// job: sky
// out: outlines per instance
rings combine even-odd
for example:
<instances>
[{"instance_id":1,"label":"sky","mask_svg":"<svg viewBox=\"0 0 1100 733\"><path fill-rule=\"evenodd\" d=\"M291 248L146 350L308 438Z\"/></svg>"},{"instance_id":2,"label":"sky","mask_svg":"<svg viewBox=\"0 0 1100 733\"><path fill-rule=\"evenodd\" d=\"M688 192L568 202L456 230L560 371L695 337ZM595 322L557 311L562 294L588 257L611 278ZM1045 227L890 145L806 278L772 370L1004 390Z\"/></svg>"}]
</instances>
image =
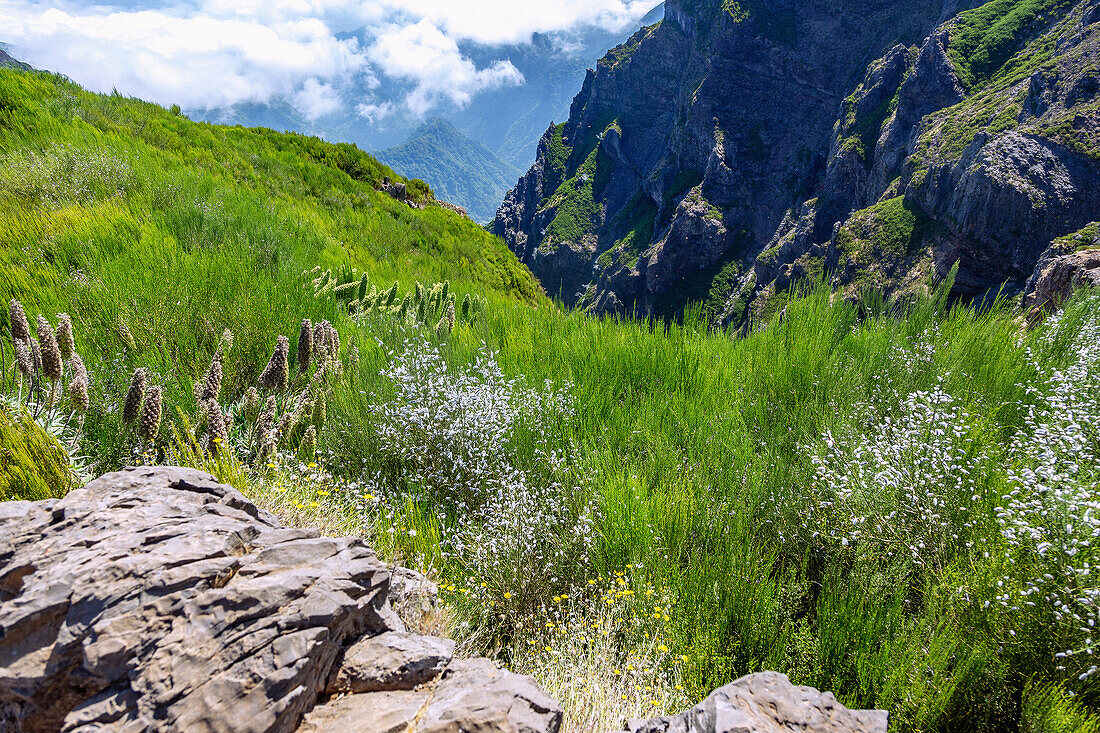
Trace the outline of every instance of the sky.
<instances>
[{"instance_id":1,"label":"sky","mask_svg":"<svg viewBox=\"0 0 1100 733\"><path fill-rule=\"evenodd\" d=\"M620 30L638 22L658 0L325 0L174 0L104 4L74 1L0 0L0 43L7 43L12 55L39 68L60 72L93 91L120 93L186 109L226 108L244 102L266 103L277 97L288 101L308 119L355 113L372 122L400 110L422 118L443 104L464 106L480 92L524 84L523 75L506 59L480 67L460 50L463 43L498 46L528 43L534 33L574 30L585 25ZM388 81L399 83L405 91L399 100L376 98L373 93Z\"/></svg>"}]
</instances>

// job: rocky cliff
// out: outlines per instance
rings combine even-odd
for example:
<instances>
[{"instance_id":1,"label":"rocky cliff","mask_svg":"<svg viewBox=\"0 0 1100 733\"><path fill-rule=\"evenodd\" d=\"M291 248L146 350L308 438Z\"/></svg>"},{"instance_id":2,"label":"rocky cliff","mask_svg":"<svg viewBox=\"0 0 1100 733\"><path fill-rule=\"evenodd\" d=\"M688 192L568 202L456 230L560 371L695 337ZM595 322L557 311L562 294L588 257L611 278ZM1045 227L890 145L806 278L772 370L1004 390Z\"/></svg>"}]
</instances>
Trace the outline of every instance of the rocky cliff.
<instances>
[{"instance_id":1,"label":"rocky cliff","mask_svg":"<svg viewBox=\"0 0 1100 733\"><path fill-rule=\"evenodd\" d=\"M740 323L768 318L797 280L830 277L835 286L853 294L869 286L891 292L925 287L958 264L955 294L976 298L998 290L1021 291L1051 242L1100 218L1100 112L1098 106L1100 0L995 0L988 2L857 0L681 0L667 4L666 18L612 51L589 74L565 124L550 127L540 144L537 160L500 208L492 227L532 269L550 294L598 312L674 315L690 300L703 300L713 321Z\"/></svg>"}]
</instances>

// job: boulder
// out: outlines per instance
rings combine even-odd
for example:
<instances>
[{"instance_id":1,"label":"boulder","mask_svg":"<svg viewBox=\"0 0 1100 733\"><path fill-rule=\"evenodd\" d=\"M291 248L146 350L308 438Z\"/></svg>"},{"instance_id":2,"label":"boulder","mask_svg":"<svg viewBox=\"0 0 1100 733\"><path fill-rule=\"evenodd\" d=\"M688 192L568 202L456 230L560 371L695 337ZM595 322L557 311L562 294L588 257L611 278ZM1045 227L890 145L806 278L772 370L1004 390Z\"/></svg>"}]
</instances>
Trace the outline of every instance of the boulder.
<instances>
[{"instance_id":1,"label":"boulder","mask_svg":"<svg viewBox=\"0 0 1100 733\"><path fill-rule=\"evenodd\" d=\"M1025 293L1024 306L1029 312L1044 311L1056 308L1079 287L1100 287L1100 248L1072 253L1063 254L1040 261Z\"/></svg>"},{"instance_id":2,"label":"boulder","mask_svg":"<svg viewBox=\"0 0 1100 733\"><path fill-rule=\"evenodd\" d=\"M300 733L404 733L409 730L422 733L540 733L559 730L562 716L560 708L529 678L500 670L486 659L454 661L437 682L415 690L371 693L339 698L316 708L307 716Z\"/></svg>"},{"instance_id":3,"label":"boulder","mask_svg":"<svg viewBox=\"0 0 1100 733\"><path fill-rule=\"evenodd\" d=\"M438 586L422 574L406 568L396 566L391 568L391 581L388 596L390 605L407 626L424 632L423 626L436 610L438 602Z\"/></svg>"},{"instance_id":4,"label":"boulder","mask_svg":"<svg viewBox=\"0 0 1100 733\"><path fill-rule=\"evenodd\" d=\"M887 733L887 715L886 711L853 711L841 705L831 693L821 693L814 688L794 686L786 676L772 671L744 677L716 691L700 704L678 716L657 718L647 721L628 721L624 729L630 733L790 733L795 730L804 733Z\"/></svg>"},{"instance_id":5,"label":"boulder","mask_svg":"<svg viewBox=\"0 0 1100 733\"><path fill-rule=\"evenodd\" d=\"M296 730L305 715L335 692L400 688L409 695L418 683L448 693L432 697L432 718L470 731L488 719L498 726L483 730L557 732L562 711L530 681L496 669L487 661L451 662L452 642L407 635L387 601L391 572L360 539L330 539L310 530L289 529L207 474L187 469L145 467L108 475L56 501L0 503L0 731L235 731L269 733ZM378 730L349 724L341 730ZM400 698L392 715L403 716Z\"/></svg>"},{"instance_id":6,"label":"boulder","mask_svg":"<svg viewBox=\"0 0 1100 733\"><path fill-rule=\"evenodd\" d=\"M388 632L375 637L361 640L348 649L338 671L331 679L326 689L329 694L372 692L398 690L410 690L433 680L445 671L452 660L455 646L452 640L392 632Z\"/></svg>"}]
</instances>

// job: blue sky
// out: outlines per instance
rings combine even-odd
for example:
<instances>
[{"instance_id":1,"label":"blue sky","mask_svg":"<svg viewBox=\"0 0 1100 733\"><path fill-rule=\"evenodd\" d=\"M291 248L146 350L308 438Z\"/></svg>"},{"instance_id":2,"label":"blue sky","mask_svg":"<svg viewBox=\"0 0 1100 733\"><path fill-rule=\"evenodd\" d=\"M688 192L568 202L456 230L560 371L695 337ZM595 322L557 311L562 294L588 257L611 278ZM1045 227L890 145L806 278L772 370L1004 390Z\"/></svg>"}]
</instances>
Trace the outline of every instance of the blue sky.
<instances>
[{"instance_id":1,"label":"blue sky","mask_svg":"<svg viewBox=\"0 0 1100 733\"><path fill-rule=\"evenodd\" d=\"M441 104L464 105L481 91L524 84L523 75L506 59L480 67L462 53L461 44L504 45L527 43L535 32L569 31L585 25L620 30L638 22L657 0L559 0L555 3L508 0L209 0L110 3L22 0L0 0L0 41L9 44L14 55L40 68L59 71L94 91L117 91L167 105L177 103L186 109L227 107L240 103L286 99L308 118L354 113L373 121L398 111L424 117ZM400 100L374 99L371 92L390 80L400 82L406 91ZM347 90L355 90L355 99L349 103Z\"/></svg>"}]
</instances>

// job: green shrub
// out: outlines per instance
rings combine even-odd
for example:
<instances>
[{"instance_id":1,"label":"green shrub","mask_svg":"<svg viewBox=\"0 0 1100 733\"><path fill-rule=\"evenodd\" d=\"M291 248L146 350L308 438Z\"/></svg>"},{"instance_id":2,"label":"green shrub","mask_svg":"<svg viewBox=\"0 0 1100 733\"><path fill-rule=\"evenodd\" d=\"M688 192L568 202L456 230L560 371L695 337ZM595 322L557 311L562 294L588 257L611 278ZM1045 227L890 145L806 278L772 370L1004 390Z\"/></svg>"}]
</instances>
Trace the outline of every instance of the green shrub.
<instances>
[{"instance_id":1,"label":"green shrub","mask_svg":"<svg viewBox=\"0 0 1100 733\"><path fill-rule=\"evenodd\" d=\"M5 403L0 403L0 501L13 500L38 500L62 497L75 486L75 478L70 466L69 454L59 441L44 430L22 408Z\"/></svg>"}]
</instances>

